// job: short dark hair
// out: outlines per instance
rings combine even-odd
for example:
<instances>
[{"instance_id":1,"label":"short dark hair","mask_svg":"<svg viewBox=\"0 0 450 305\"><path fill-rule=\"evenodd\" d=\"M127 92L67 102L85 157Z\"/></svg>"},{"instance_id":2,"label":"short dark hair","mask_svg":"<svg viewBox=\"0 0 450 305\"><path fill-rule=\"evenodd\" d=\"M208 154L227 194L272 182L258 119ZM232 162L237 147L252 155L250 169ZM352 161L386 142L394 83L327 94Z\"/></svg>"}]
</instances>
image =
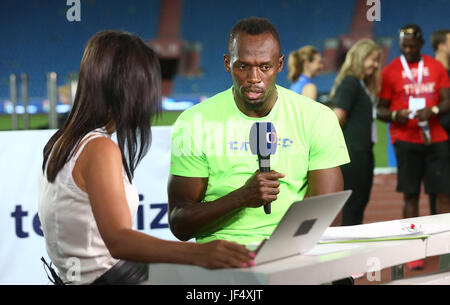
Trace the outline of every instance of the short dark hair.
<instances>
[{"instance_id":1,"label":"short dark hair","mask_svg":"<svg viewBox=\"0 0 450 305\"><path fill-rule=\"evenodd\" d=\"M255 17L248 17L250 18L245 18L236 23L232 29L229 35L228 40L228 52L232 51L231 50L231 46L237 34L241 33L245 33L251 35L257 35L265 33L270 33L274 37L277 42L279 46L280 52L281 54L281 44L279 34L276 28L269 20L265 18Z\"/></svg>"},{"instance_id":2,"label":"short dark hair","mask_svg":"<svg viewBox=\"0 0 450 305\"><path fill-rule=\"evenodd\" d=\"M431 36L430 40L434 51L436 52L440 43L445 43L447 39L447 34L450 34L450 29L442 29L435 31Z\"/></svg>"},{"instance_id":3,"label":"short dark hair","mask_svg":"<svg viewBox=\"0 0 450 305\"><path fill-rule=\"evenodd\" d=\"M121 151L123 166L130 181L137 165L147 153L151 140L151 118L161 112L161 72L158 58L154 51L137 36L122 31L103 31L94 35L87 44L82 58L77 89L73 106L69 116L64 125L53 135L45 146L42 170L47 165L47 180L52 183L64 165L73 155L75 149L85 135L92 130L105 126L111 121L115 123L117 135L117 143Z\"/></svg>"},{"instance_id":4,"label":"short dark hair","mask_svg":"<svg viewBox=\"0 0 450 305\"><path fill-rule=\"evenodd\" d=\"M399 37L402 38L404 34L405 35L410 35L413 37L422 41L424 40L421 28L416 24L407 24L400 28L399 33Z\"/></svg>"}]
</instances>

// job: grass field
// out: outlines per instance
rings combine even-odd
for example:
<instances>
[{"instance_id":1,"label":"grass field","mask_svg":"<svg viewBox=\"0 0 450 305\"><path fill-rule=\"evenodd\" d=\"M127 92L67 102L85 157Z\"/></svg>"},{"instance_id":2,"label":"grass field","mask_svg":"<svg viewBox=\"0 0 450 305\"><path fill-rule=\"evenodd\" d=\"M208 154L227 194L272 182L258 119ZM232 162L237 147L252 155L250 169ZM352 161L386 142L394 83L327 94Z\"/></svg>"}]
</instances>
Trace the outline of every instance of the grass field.
<instances>
[{"instance_id":1,"label":"grass field","mask_svg":"<svg viewBox=\"0 0 450 305\"><path fill-rule=\"evenodd\" d=\"M388 145L388 140L387 136L388 132L387 124L383 122L378 121L376 122L377 126L377 132L378 142L375 144L373 149L375 158L375 167L379 168L382 167L388 167L388 153L387 149Z\"/></svg>"},{"instance_id":2,"label":"grass field","mask_svg":"<svg viewBox=\"0 0 450 305\"><path fill-rule=\"evenodd\" d=\"M374 146L375 164L376 167L388 167L387 146L387 124L377 121L378 143ZM162 113L160 117L156 118L153 123L153 126L169 126L173 124L181 112L182 111L167 111ZM48 125L48 115L43 114L30 115L30 129L46 129ZM11 130L12 123L11 116L7 115L0 115L0 131ZM19 129L23 129L23 121L22 116L19 115L18 119Z\"/></svg>"},{"instance_id":3,"label":"grass field","mask_svg":"<svg viewBox=\"0 0 450 305\"><path fill-rule=\"evenodd\" d=\"M169 126L173 124L178 117L181 111L168 111L162 113L160 117L154 119L152 126ZM48 114L36 114L34 115L30 115L30 129L47 129L48 123ZM0 115L0 131L11 130L12 120L10 115ZM19 130L23 129L23 117L19 114L18 119Z\"/></svg>"}]
</instances>

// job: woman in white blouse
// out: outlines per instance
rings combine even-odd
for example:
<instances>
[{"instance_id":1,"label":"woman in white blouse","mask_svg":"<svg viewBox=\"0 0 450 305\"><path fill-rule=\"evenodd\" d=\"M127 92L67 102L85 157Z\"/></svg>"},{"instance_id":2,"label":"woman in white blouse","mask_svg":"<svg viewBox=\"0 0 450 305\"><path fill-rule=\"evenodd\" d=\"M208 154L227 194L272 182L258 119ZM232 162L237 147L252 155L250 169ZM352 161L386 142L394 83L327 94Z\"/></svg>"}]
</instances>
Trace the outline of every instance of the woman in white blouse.
<instances>
[{"instance_id":1,"label":"woman in white blouse","mask_svg":"<svg viewBox=\"0 0 450 305\"><path fill-rule=\"evenodd\" d=\"M224 241L216 241L204 244L168 241L156 238L132 229L132 221L138 206L138 193L132 182L134 170L145 155L150 145L151 135L150 123L153 116L161 111L160 87L161 83L159 62L155 53L136 36L118 31L104 31L93 36L87 44L81 63L78 86L73 108L66 123L53 135L44 148L44 158L39 188L39 214L50 259L57 268L62 282L76 284L89 284L138 283L146 279L148 269L142 264L132 262L156 262L193 264L209 268L247 267L253 264L254 255L241 245ZM79 276L73 276L73 261L79 263ZM113 132L117 132L117 144L110 139Z\"/></svg>"}]
</instances>

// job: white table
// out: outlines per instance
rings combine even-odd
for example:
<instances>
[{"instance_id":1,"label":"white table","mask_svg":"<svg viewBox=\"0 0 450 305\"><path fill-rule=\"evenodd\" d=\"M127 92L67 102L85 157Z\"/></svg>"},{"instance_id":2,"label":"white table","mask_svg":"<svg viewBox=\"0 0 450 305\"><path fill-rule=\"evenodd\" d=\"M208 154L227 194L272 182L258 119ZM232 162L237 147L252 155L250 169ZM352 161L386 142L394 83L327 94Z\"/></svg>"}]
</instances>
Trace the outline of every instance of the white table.
<instances>
[{"instance_id":1,"label":"white table","mask_svg":"<svg viewBox=\"0 0 450 305\"><path fill-rule=\"evenodd\" d=\"M433 235L426 239L418 239L395 241L371 242L352 244L344 244L344 249L333 253L314 255L299 255L264 264L250 268L240 269L210 270L190 265L164 264L150 264L149 280L146 284L207 285L252 285L267 284L271 285L286 284L321 284L348 277L353 274L373 271L399 265L411 261L450 252L450 232ZM409 219L413 223L418 224L430 222L435 223L450 223L450 214L441 214L443 215L428 216ZM319 245L314 250L319 250L328 245Z\"/></svg>"},{"instance_id":2,"label":"white table","mask_svg":"<svg viewBox=\"0 0 450 305\"><path fill-rule=\"evenodd\" d=\"M450 253L450 232L445 232L443 233L435 234L430 236L427 240L427 247L426 256L428 257ZM426 216L414 218L411 218L410 221L419 224L417 225L426 224L450 224L450 214L440 214L438 215Z\"/></svg>"}]
</instances>

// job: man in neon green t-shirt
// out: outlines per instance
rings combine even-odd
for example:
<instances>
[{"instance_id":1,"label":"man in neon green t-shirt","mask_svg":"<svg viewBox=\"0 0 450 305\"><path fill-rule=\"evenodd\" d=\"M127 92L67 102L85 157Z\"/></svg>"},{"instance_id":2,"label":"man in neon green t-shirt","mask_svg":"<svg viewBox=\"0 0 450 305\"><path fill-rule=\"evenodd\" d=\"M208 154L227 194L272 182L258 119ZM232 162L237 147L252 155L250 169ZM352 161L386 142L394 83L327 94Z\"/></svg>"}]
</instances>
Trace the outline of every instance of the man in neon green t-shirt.
<instances>
[{"instance_id":1,"label":"man in neon green t-shirt","mask_svg":"<svg viewBox=\"0 0 450 305\"><path fill-rule=\"evenodd\" d=\"M346 145L336 117L329 108L277 85L275 81L277 73L281 72L284 62L278 34L275 28L266 18L247 18L236 24L230 34L228 46L229 55L224 56L225 70L231 73L233 81L232 87L187 110L181 114L173 128L170 179L168 189L170 227L175 236L182 240L196 238L199 243L219 239L225 239L243 244L256 243L269 237L284 214L292 203L302 199L305 195L312 196L343 190L343 181L339 166L349 162ZM258 157L251 153L249 145L249 132L253 122L272 122L277 130L277 152L270 158L271 173L258 172ZM271 202L271 214L265 214L263 206Z\"/></svg>"}]
</instances>

